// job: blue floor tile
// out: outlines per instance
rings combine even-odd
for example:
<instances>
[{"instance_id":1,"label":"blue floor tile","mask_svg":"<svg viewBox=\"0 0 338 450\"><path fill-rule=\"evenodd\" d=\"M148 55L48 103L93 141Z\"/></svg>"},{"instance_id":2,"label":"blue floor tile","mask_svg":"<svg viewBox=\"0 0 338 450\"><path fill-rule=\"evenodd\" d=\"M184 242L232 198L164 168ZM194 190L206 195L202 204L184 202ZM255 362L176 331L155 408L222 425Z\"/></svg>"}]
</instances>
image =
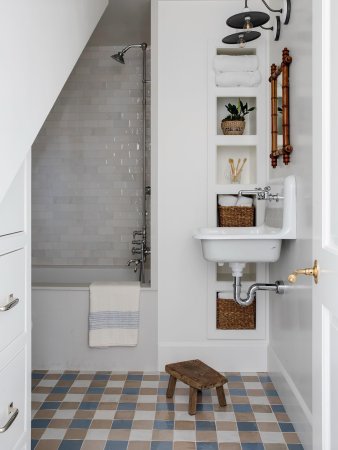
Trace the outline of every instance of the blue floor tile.
<instances>
[{"instance_id":1,"label":"blue floor tile","mask_svg":"<svg viewBox=\"0 0 338 450\"><path fill-rule=\"evenodd\" d=\"M136 403L120 403L119 402L117 410L118 409L119 410L135 410L136 408Z\"/></svg>"},{"instance_id":2,"label":"blue floor tile","mask_svg":"<svg viewBox=\"0 0 338 450\"><path fill-rule=\"evenodd\" d=\"M237 422L238 430L239 431L245 431L243 432L252 431L258 431L258 428L256 422Z\"/></svg>"},{"instance_id":3,"label":"blue floor tile","mask_svg":"<svg viewBox=\"0 0 338 450\"><path fill-rule=\"evenodd\" d=\"M98 402L81 402L79 408L81 410L96 410L98 406Z\"/></svg>"},{"instance_id":4,"label":"blue floor tile","mask_svg":"<svg viewBox=\"0 0 338 450\"><path fill-rule=\"evenodd\" d=\"M105 450L126 450L128 445L128 441L107 441L106 443Z\"/></svg>"},{"instance_id":5,"label":"blue floor tile","mask_svg":"<svg viewBox=\"0 0 338 450\"><path fill-rule=\"evenodd\" d=\"M265 395L269 397L274 397L272 396L278 397L278 395L277 391L273 390L265 390Z\"/></svg>"},{"instance_id":6,"label":"blue floor tile","mask_svg":"<svg viewBox=\"0 0 338 450\"><path fill-rule=\"evenodd\" d=\"M277 404L279 405L271 405L271 407L274 412L278 412L285 413L285 409L283 405Z\"/></svg>"},{"instance_id":7,"label":"blue floor tile","mask_svg":"<svg viewBox=\"0 0 338 450\"><path fill-rule=\"evenodd\" d=\"M51 419L33 419L31 423L31 427L34 428L47 428L47 427L49 424Z\"/></svg>"},{"instance_id":8,"label":"blue floor tile","mask_svg":"<svg viewBox=\"0 0 338 450\"><path fill-rule=\"evenodd\" d=\"M62 402L45 402L41 405L40 409L43 410L55 410L59 408L61 403Z\"/></svg>"},{"instance_id":9,"label":"blue floor tile","mask_svg":"<svg viewBox=\"0 0 338 450\"><path fill-rule=\"evenodd\" d=\"M45 375L45 373L32 373L32 379L35 380L41 380Z\"/></svg>"},{"instance_id":10,"label":"blue floor tile","mask_svg":"<svg viewBox=\"0 0 338 450\"><path fill-rule=\"evenodd\" d=\"M233 408L234 412L243 413L248 413L252 412L252 408L250 404L233 404Z\"/></svg>"},{"instance_id":11,"label":"blue floor tile","mask_svg":"<svg viewBox=\"0 0 338 450\"><path fill-rule=\"evenodd\" d=\"M103 394L104 392L104 388L100 387L89 387L86 393L89 394Z\"/></svg>"},{"instance_id":12,"label":"blue floor tile","mask_svg":"<svg viewBox=\"0 0 338 450\"><path fill-rule=\"evenodd\" d=\"M75 380L77 378L77 374L74 374L70 373L68 374L63 374L60 378L60 380L67 381Z\"/></svg>"},{"instance_id":13,"label":"blue floor tile","mask_svg":"<svg viewBox=\"0 0 338 450\"><path fill-rule=\"evenodd\" d=\"M174 411L174 403L157 403L156 406L156 410L159 411Z\"/></svg>"},{"instance_id":14,"label":"blue floor tile","mask_svg":"<svg viewBox=\"0 0 338 450\"><path fill-rule=\"evenodd\" d=\"M163 375L160 375L160 381L165 381L169 380L169 375L165 374L161 374Z\"/></svg>"},{"instance_id":15,"label":"blue floor tile","mask_svg":"<svg viewBox=\"0 0 338 450\"><path fill-rule=\"evenodd\" d=\"M271 378L268 376L259 376L259 379L261 383L269 383L271 382Z\"/></svg>"},{"instance_id":16,"label":"blue floor tile","mask_svg":"<svg viewBox=\"0 0 338 450\"><path fill-rule=\"evenodd\" d=\"M300 444L288 444L288 450L304 450L303 446Z\"/></svg>"},{"instance_id":17,"label":"blue floor tile","mask_svg":"<svg viewBox=\"0 0 338 450\"><path fill-rule=\"evenodd\" d=\"M216 430L215 423L216 422L208 421L196 421L196 430L199 431L211 431Z\"/></svg>"},{"instance_id":18,"label":"blue floor tile","mask_svg":"<svg viewBox=\"0 0 338 450\"><path fill-rule=\"evenodd\" d=\"M174 421L164 420L155 420L154 425L154 429L165 430L173 430L174 428Z\"/></svg>"},{"instance_id":19,"label":"blue floor tile","mask_svg":"<svg viewBox=\"0 0 338 450\"><path fill-rule=\"evenodd\" d=\"M113 420L111 428L114 429L131 429L132 427L132 420Z\"/></svg>"},{"instance_id":20,"label":"blue floor tile","mask_svg":"<svg viewBox=\"0 0 338 450\"><path fill-rule=\"evenodd\" d=\"M31 450L34 450L39 441L37 440L31 440Z\"/></svg>"},{"instance_id":21,"label":"blue floor tile","mask_svg":"<svg viewBox=\"0 0 338 450\"><path fill-rule=\"evenodd\" d=\"M231 389L230 387L229 391L231 395L236 396L247 396L247 393L245 389Z\"/></svg>"},{"instance_id":22,"label":"blue floor tile","mask_svg":"<svg viewBox=\"0 0 338 450\"><path fill-rule=\"evenodd\" d=\"M80 450L83 442L83 440L63 440L60 445L58 450Z\"/></svg>"},{"instance_id":23,"label":"blue floor tile","mask_svg":"<svg viewBox=\"0 0 338 450\"><path fill-rule=\"evenodd\" d=\"M213 404L203 403L198 403L196 407L196 411L200 412L203 411L213 411Z\"/></svg>"},{"instance_id":24,"label":"blue floor tile","mask_svg":"<svg viewBox=\"0 0 338 450\"><path fill-rule=\"evenodd\" d=\"M57 386L52 389L52 393L54 394L55 393L68 393L68 392L70 388L68 387Z\"/></svg>"},{"instance_id":25,"label":"blue floor tile","mask_svg":"<svg viewBox=\"0 0 338 450\"><path fill-rule=\"evenodd\" d=\"M295 430L292 424L293 423L280 423L279 421L279 426L282 432L295 432Z\"/></svg>"},{"instance_id":26,"label":"blue floor tile","mask_svg":"<svg viewBox=\"0 0 338 450\"><path fill-rule=\"evenodd\" d=\"M109 380L110 376L109 374L97 374L94 376L94 380L97 381L102 381Z\"/></svg>"},{"instance_id":27,"label":"blue floor tile","mask_svg":"<svg viewBox=\"0 0 338 450\"><path fill-rule=\"evenodd\" d=\"M151 450L172 450L173 447L173 443L172 442L162 441L153 441L151 444Z\"/></svg>"},{"instance_id":28,"label":"blue floor tile","mask_svg":"<svg viewBox=\"0 0 338 450\"><path fill-rule=\"evenodd\" d=\"M242 450L264 450L264 445L261 443L242 443Z\"/></svg>"},{"instance_id":29,"label":"blue floor tile","mask_svg":"<svg viewBox=\"0 0 338 450\"><path fill-rule=\"evenodd\" d=\"M90 427L91 421L92 420L86 419L75 419L71 421L70 428L78 428L87 429Z\"/></svg>"},{"instance_id":30,"label":"blue floor tile","mask_svg":"<svg viewBox=\"0 0 338 450\"><path fill-rule=\"evenodd\" d=\"M139 388L124 388L122 392L122 394L129 395L138 395L140 390Z\"/></svg>"},{"instance_id":31,"label":"blue floor tile","mask_svg":"<svg viewBox=\"0 0 338 450\"><path fill-rule=\"evenodd\" d=\"M167 388L158 388L158 395L166 395Z\"/></svg>"},{"instance_id":32,"label":"blue floor tile","mask_svg":"<svg viewBox=\"0 0 338 450\"><path fill-rule=\"evenodd\" d=\"M197 450L218 450L218 446L217 442L197 442Z\"/></svg>"},{"instance_id":33,"label":"blue floor tile","mask_svg":"<svg viewBox=\"0 0 338 450\"><path fill-rule=\"evenodd\" d=\"M127 379L128 380L130 380L139 381L143 379L143 375L139 374L128 374Z\"/></svg>"},{"instance_id":34,"label":"blue floor tile","mask_svg":"<svg viewBox=\"0 0 338 450\"><path fill-rule=\"evenodd\" d=\"M230 376L226 376L229 382L235 382L242 381L242 380L241 376L235 375L228 375Z\"/></svg>"}]
</instances>

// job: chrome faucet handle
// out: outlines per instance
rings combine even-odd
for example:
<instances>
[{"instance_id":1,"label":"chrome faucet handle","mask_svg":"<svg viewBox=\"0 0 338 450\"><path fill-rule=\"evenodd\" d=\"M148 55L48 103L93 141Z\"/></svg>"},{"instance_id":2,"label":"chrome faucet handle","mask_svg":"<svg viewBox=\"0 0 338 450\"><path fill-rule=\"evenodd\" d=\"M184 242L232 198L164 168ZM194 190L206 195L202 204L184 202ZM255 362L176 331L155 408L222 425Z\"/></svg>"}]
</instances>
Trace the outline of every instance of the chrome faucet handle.
<instances>
[{"instance_id":1,"label":"chrome faucet handle","mask_svg":"<svg viewBox=\"0 0 338 450\"><path fill-rule=\"evenodd\" d=\"M141 245L145 242L142 240L133 240L132 243L134 245Z\"/></svg>"},{"instance_id":2,"label":"chrome faucet handle","mask_svg":"<svg viewBox=\"0 0 338 450\"><path fill-rule=\"evenodd\" d=\"M143 236L144 234L145 233L141 230L137 230L133 231L133 239L137 238L135 237L138 236Z\"/></svg>"},{"instance_id":3,"label":"chrome faucet handle","mask_svg":"<svg viewBox=\"0 0 338 450\"><path fill-rule=\"evenodd\" d=\"M141 254L141 252L142 254L141 249L132 248L132 253L133 255L137 254Z\"/></svg>"}]
</instances>

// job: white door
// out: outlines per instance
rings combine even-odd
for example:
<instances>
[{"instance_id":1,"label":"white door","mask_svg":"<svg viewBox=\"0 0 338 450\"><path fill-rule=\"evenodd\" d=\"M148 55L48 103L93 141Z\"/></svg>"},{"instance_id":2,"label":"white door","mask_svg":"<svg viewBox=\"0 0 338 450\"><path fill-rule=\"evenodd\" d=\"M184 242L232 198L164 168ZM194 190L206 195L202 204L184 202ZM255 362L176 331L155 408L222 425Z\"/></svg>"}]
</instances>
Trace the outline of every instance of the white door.
<instances>
[{"instance_id":1,"label":"white door","mask_svg":"<svg viewBox=\"0 0 338 450\"><path fill-rule=\"evenodd\" d=\"M314 236L313 253L320 266L319 283L313 288L313 422L314 450L338 450L338 141L337 137L338 127L338 80L337 76L338 62L338 54L336 46L336 22L338 15L338 0L314 0L313 47L313 70L314 74L313 85L313 109L314 119L313 124L314 180L313 189L314 211Z\"/></svg>"}]
</instances>

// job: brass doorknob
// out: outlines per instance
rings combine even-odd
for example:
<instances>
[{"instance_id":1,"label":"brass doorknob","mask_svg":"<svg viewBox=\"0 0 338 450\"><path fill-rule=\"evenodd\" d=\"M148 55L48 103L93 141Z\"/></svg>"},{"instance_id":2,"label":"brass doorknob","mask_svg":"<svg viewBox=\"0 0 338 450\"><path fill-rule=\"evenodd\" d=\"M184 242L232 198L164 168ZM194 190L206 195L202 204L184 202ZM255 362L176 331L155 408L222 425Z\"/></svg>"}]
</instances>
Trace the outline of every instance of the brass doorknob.
<instances>
[{"instance_id":1,"label":"brass doorknob","mask_svg":"<svg viewBox=\"0 0 338 450\"><path fill-rule=\"evenodd\" d=\"M297 276L300 275L313 276L315 284L318 284L319 272L319 268L317 259L316 261L315 259L313 268L298 269L288 276L288 281L291 283L295 283L297 279Z\"/></svg>"}]
</instances>

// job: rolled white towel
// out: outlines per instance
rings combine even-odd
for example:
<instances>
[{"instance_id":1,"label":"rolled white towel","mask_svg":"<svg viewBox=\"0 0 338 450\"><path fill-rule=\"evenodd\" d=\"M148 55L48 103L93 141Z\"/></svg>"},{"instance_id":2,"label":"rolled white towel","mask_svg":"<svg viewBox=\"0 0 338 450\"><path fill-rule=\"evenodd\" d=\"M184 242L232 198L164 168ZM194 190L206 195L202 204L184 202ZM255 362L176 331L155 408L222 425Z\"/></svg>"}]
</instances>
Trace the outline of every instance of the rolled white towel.
<instances>
[{"instance_id":1,"label":"rolled white towel","mask_svg":"<svg viewBox=\"0 0 338 450\"><path fill-rule=\"evenodd\" d=\"M257 70L253 72L226 72L216 73L215 80L216 86L221 87L231 87L240 86L251 87L259 85L261 81L261 73Z\"/></svg>"},{"instance_id":2,"label":"rolled white towel","mask_svg":"<svg viewBox=\"0 0 338 450\"><path fill-rule=\"evenodd\" d=\"M257 70L259 65L258 58L256 55L242 55L238 56L222 55L217 55L214 59L214 68L215 72L252 72Z\"/></svg>"},{"instance_id":3,"label":"rolled white towel","mask_svg":"<svg viewBox=\"0 0 338 450\"><path fill-rule=\"evenodd\" d=\"M239 196L237 200L236 206L239 206L252 207L253 203L253 199L250 197L243 196Z\"/></svg>"},{"instance_id":4,"label":"rolled white towel","mask_svg":"<svg viewBox=\"0 0 338 450\"><path fill-rule=\"evenodd\" d=\"M219 195L218 198L218 205L223 206L235 206L237 201L237 196L229 195Z\"/></svg>"},{"instance_id":5,"label":"rolled white towel","mask_svg":"<svg viewBox=\"0 0 338 450\"><path fill-rule=\"evenodd\" d=\"M232 299L233 297L233 293L229 291L230 292L219 292L217 295L218 299Z\"/></svg>"}]
</instances>

